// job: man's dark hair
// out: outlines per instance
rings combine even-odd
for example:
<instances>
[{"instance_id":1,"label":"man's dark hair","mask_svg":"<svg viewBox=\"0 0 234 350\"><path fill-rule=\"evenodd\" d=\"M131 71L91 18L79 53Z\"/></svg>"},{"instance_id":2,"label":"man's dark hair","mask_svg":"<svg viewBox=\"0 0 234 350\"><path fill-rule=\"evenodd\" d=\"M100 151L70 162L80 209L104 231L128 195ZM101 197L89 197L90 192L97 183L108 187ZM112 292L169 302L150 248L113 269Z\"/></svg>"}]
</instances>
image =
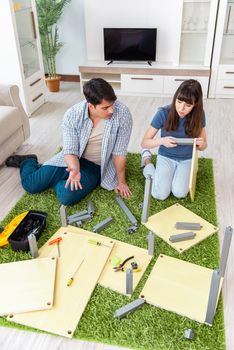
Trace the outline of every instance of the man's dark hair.
<instances>
[{"instance_id":1,"label":"man's dark hair","mask_svg":"<svg viewBox=\"0 0 234 350\"><path fill-rule=\"evenodd\" d=\"M111 85L104 80L105 79L97 78L93 78L84 84L83 88L83 92L85 97L87 101L88 102L96 106L102 102L102 100L105 100L110 102L114 102L117 98Z\"/></svg>"}]
</instances>

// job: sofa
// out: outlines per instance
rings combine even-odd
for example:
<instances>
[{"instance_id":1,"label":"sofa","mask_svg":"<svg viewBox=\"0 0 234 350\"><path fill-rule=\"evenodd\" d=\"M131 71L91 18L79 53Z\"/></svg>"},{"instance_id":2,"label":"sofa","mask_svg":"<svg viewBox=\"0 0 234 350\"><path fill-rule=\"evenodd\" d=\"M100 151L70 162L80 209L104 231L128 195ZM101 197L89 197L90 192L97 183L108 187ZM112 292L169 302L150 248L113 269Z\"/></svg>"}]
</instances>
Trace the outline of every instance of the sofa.
<instances>
[{"instance_id":1,"label":"sofa","mask_svg":"<svg viewBox=\"0 0 234 350\"><path fill-rule=\"evenodd\" d=\"M0 84L0 165L23 143L30 135L30 131L29 118L25 112L19 97L19 90L18 86L14 85L4 85Z\"/></svg>"}]
</instances>

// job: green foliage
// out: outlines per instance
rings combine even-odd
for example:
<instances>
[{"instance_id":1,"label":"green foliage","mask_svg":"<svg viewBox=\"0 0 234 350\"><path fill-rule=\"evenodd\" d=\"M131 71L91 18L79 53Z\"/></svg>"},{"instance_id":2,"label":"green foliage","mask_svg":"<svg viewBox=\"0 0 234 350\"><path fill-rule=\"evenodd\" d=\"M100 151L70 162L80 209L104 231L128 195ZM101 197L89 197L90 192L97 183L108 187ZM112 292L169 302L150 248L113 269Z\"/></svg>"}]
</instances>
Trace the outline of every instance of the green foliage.
<instances>
[{"instance_id":1,"label":"green foliage","mask_svg":"<svg viewBox=\"0 0 234 350\"><path fill-rule=\"evenodd\" d=\"M157 236L154 257L133 294L131 298L125 296L98 285L95 289L75 332L74 338L83 339L144 350L225 350L225 345L223 311L223 305L220 297L213 325L212 327L205 325L168 311L149 305L145 305L140 309L128 315L120 321L113 317L115 310L139 297L140 293L159 254L162 253L180 259L213 269L219 265L218 236L217 233L181 254ZM102 235L147 249L146 236L149 230L141 223L136 233L129 235L126 230L131 224L116 203L115 198L116 194L112 191L107 191L99 187L77 204L67 207L68 216L86 208L88 200L93 201L96 209L93 219L84 223L84 229L92 231L93 226L110 216L113 218L113 223L100 233ZM179 200L171 195L166 201L151 200L150 215L158 212L178 202L185 207L216 226L217 224L212 160L200 158L195 201L191 202L189 197ZM60 205L52 189L35 195L26 194L22 197L0 225L4 227L15 216L26 210L39 210L48 212L47 225L38 242L40 248L61 226L59 211ZM145 181L140 166L140 154L128 154L126 174L128 183L133 193L132 197L124 201L140 223L141 211L139 204L143 202ZM19 260L30 259L30 253L14 252L9 246L0 251L0 263ZM0 326L15 327L26 330L31 328L8 322L5 318L0 318ZM183 337L183 333L186 328L192 328L196 335L193 341L188 341Z\"/></svg>"},{"instance_id":2,"label":"green foliage","mask_svg":"<svg viewBox=\"0 0 234 350\"><path fill-rule=\"evenodd\" d=\"M37 6L38 20L42 51L47 67L48 74L49 78L54 78L57 76L56 71L56 56L63 44L59 40L58 30L57 23L61 16L63 12L64 8L71 0L36 0Z\"/></svg>"}]
</instances>

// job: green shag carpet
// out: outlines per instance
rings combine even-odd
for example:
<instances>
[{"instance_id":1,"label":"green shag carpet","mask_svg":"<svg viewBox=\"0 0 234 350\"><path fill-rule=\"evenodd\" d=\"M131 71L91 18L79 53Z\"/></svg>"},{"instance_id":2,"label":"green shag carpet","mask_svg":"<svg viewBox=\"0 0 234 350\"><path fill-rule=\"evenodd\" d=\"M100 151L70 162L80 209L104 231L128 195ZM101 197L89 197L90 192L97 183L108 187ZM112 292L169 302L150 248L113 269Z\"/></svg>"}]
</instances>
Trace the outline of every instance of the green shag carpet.
<instances>
[{"instance_id":1,"label":"green shag carpet","mask_svg":"<svg viewBox=\"0 0 234 350\"><path fill-rule=\"evenodd\" d=\"M188 349L204 350L225 349L224 325L222 300L220 298L213 326L209 327L173 313L146 304L140 309L128 315L120 321L115 319L113 315L116 309L139 297L141 291L152 268L159 254L162 253L213 269L219 265L219 252L218 238L217 233L182 254L178 253L157 236L156 241L155 256L135 291L131 299L112 291L99 286L96 287L73 337L80 339L100 342L115 345L124 346L135 349L179 350ZM115 193L104 190L99 187L77 205L69 207L67 211L69 215L86 208L87 200L92 200L97 208L92 221L84 223L83 228L92 231L93 226L107 217L112 216L114 221L110 226L101 232L101 234L147 249L146 236L148 232L147 228L140 224L137 233L130 235L126 231L130 223L115 201ZM164 201L151 200L151 214L158 212L178 202L195 213L201 216L212 224L217 225L213 174L212 160L201 158L199 162L199 169L195 202L191 202L189 197L180 201L172 196ZM59 204L53 191L50 190L37 195L24 194L17 204L0 224L3 228L13 218L20 213L27 210L39 210L48 212L47 225L39 241L40 248L60 226ZM127 181L133 193L132 197L125 201L140 223L141 213L140 205L143 201L144 187L144 179L140 165L140 154L129 154L127 164ZM10 247L0 250L0 263L22 260L31 258L29 253L15 252ZM15 327L26 330L30 328L8 322L5 318L0 318L0 326ZM186 340L183 336L183 331L188 328L192 328L196 335L193 341Z\"/></svg>"}]
</instances>

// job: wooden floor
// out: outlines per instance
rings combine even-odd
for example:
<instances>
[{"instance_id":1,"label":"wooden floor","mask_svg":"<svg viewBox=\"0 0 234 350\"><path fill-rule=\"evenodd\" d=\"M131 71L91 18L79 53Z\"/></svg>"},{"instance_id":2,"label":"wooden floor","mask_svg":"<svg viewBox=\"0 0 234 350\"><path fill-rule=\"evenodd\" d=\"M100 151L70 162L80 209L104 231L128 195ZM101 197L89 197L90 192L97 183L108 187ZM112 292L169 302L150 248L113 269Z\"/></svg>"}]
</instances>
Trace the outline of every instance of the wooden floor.
<instances>
[{"instance_id":1,"label":"wooden floor","mask_svg":"<svg viewBox=\"0 0 234 350\"><path fill-rule=\"evenodd\" d=\"M201 156L213 157L219 232L220 242L222 242L225 227L230 225L234 228L234 168L233 164L234 140L234 100L228 99L205 100L205 108L207 120L208 148ZM51 157L62 143L61 121L64 113L69 107L82 99L78 83L63 83L61 92L48 95L48 102L30 117L31 131L31 136L17 152L21 154L36 153L41 163ZM101 344L64 339L60 337L38 333L28 332L8 328L0 327L0 350L72 350L77 349L88 350L121 349L120 348ZM134 126L128 151L135 152L140 152L140 141L153 116L156 108L170 102L170 99L149 97L121 96L118 98L129 107L134 119ZM229 256L223 293L227 350L234 350L234 247L234 242L232 242ZM0 219L2 219L18 200L24 192L20 185L18 169L1 166L0 171Z\"/></svg>"}]
</instances>

